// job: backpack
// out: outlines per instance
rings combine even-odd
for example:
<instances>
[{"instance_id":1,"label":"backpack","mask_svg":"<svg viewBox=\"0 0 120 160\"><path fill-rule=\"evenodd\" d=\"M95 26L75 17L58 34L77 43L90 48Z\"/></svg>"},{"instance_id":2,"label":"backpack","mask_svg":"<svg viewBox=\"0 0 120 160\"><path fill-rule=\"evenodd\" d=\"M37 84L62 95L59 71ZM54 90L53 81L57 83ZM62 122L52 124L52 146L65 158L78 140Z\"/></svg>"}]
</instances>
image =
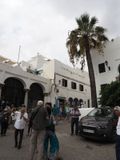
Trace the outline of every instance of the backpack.
<instances>
[{"instance_id":1,"label":"backpack","mask_svg":"<svg viewBox=\"0 0 120 160\"><path fill-rule=\"evenodd\" d=\"M34 112L32 113L30 119L29 120L29 124L28 124L31 129L33 122L33 121L36 116L38 112L39 108Z\"/></svg>"}]
</instances>

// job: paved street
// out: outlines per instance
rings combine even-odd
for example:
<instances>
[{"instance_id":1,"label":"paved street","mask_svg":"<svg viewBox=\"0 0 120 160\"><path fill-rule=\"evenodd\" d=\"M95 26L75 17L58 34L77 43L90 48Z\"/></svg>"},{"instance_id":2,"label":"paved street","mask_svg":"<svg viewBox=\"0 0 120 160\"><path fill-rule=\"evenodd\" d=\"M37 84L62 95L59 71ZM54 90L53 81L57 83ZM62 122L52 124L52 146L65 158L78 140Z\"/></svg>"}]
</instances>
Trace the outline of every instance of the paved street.
<instances>
[{"instance_id":1,"label":"paved street","mask_svg":"<svg viewBox=\"0 0 120 160\"><path fill-rule=\"evenodd\" d=\"M115 157L114 144L106 143L95 142L88 140L85 139L78 136L70 136L69 129L71 124L65 121L63 121L59 123L56 128L58 137L60 142L60 154L64 159L65 160L115 160ZM28 160L28 158L27 158L29 154L28 150L29 146L29 137L26 136L26 134L25 132L23 143L23 147L19 150L15 148L14 147L14 135L13 129L9 129L6 137L0 137L0 160Z\"/></svg>"}]
</instances>

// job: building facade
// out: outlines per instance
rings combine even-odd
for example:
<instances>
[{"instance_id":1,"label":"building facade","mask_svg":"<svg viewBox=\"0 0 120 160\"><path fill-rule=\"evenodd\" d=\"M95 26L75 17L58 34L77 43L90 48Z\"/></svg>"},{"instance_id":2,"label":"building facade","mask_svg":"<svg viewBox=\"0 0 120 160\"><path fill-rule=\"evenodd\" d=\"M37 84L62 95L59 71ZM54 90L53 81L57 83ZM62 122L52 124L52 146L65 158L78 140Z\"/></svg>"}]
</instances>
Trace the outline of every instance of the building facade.
<instances>
[{"instance_id":1,"label":"building facade","mask_svg":"<svg viewBox=\"0 0 120 160\"><path fill-rule=\"evenodd\" d=\"M20 64L14 65L9 64L0 62L0 99L15 105L18 106L23 103L29 107L34 107L38 99L41 99L47 102L54 104L62 105L69 101L70 106L77 105L83 107L90 107L90 98L90 86L89 82L88 73L87 72L72 68L64 64L57 60L52 60L48 59L41 55L37 54L37 56L31 58L31 60L27 61L22 61Z\"/></svg>"},{"instance_id":2,"label":"building facade","mask_svg":"<svg viewBox=\"0 0 120 160\"><path fill-rule=\"evenodd\" d=\"M51 79L52 83L50 99L51 103L55 103L56 100L59 103L63 103L66 101L71 105L77 104L78 106L85 107L90 107L90 86L89 82L88 73L84 71L83 73L80 69L75 69L68 66L64 64L59 61L54 59L55 60L51 60L47 61L48 62L44 64L43 69L42 76L46 77L47 79L48 77Z\"/></svg>"},{"instance_id":3,"label":"building facade","mask_svg":"<svg viewBox=\"0 0 120 160\"><path fill-rule=\"evenodd\" d=\"M95 51L91 52L94 70L95 75L96 85L98 101L99 101L100 94L100 90L106 86L106 84L108 84L117 79L119 74L118 69L119 64L120 66L120 37L117 38L108 42L107 43L105 48L104 49L104 53L100 53L96 52Z\"/></svg>"},{"instance_id":4,"label":"building facade","mask_svg":"<svg viewBox=\"0 0 120 160\"><path fill-rule=\"evenodd\" d=\"M36 103L38 99L41 99L46 101L46 94L49 93L50 88L51 84L50 85L50 80L40 76L41 75L38 75L32 74L22 70L20 66L11 66L10 64L4 63L0 63L0 100L7 102L9 104L13 104L16 106L20 106L21 104L25 104L26 106L31 107L35 106Z\"/></svg>"},{"instance_id":5,"label":"building facade","mask_svg":"<svg viewBox=\"0 0 120 160\"><path fill-rule=\"evenodd\" d=\"M43 77L50 80L51 82L51 87L50 92L51 93L47 94L47 100L53 104L58 103L62 104L66 102L66 101L70 103L70 105L72 105L76 104L82 107L90 107L90 85L88 75L88 73L84 71L84 72L79 69L75 69L64 64L59 61L54 59L52 60L46 58L38 54L37 56L32 58L30 61L21 63L21 67L25 70L27 70L27 67L35 71Z\"/></svg>"}]
</instances>

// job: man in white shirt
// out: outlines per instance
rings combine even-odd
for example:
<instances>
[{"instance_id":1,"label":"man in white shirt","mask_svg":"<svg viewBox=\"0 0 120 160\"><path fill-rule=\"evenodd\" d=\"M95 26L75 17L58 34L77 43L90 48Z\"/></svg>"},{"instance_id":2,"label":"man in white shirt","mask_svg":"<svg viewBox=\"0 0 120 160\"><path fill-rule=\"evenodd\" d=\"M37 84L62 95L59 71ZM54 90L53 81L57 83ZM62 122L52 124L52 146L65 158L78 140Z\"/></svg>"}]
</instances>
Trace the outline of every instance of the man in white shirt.
<instances>
[{"instance_id":1,"label":"man in white shirt","mask_svg":"<svg viewBox=\"0 0 120 160\"><path fill-rule=\"evenodd\" d=\"M19 150L20 149L22 144L23 134L26 123L28 120L28 113L27 115L25 107L22 107L20 111L17 111L15 112L16 116L16 120L14 125L15 129L15 148L16 146ZM18 141L18 136L20 133L19 142Z\"/></svg>"},{"instance_id":2,"label":"man in white shirt","mask_svg":"<svg viewBox=\"0 0 120 160\"><path fill-rule=\"evenodd\" d=\"M118 120L116 130L116 160L120 160L120 107L118 106L117 105L114 109L115 116L116 114L118 116Z\"/></svg>"}]
</instances>

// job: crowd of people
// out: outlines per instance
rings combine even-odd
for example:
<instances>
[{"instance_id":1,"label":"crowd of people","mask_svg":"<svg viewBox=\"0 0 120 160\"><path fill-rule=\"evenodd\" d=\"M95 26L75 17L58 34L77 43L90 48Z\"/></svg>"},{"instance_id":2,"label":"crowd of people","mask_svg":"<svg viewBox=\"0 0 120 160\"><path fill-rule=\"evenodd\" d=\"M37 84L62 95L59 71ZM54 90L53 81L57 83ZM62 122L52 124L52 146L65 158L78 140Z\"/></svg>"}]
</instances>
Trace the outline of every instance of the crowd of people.
<instances>
[{"instance_id":1,"label":"crowd of people","mask_svg":"<svg viewBox=\"0 0 120 160\"><path fill-rule=\"evenodd\" d=\"M9 106L7 105L1 107L0 112L0 121L1 137L6 136L8 127L10 125L14 131L14 147L18 149L21 149L23 140L23 136L25 127L28 126L28 135L30 135L30 141L29 156L29 160L33 160L36 156L36 160L62 160L62 159L59 155L59 141L56 135L55 130L56 121L54 115L53 116L54 110L48 102L44 105L43 101L39 100L37 103L36 107L28 113L25 105L21 105L21 107L15 108L14 105Z\"/></svg>"}]
</instances>

